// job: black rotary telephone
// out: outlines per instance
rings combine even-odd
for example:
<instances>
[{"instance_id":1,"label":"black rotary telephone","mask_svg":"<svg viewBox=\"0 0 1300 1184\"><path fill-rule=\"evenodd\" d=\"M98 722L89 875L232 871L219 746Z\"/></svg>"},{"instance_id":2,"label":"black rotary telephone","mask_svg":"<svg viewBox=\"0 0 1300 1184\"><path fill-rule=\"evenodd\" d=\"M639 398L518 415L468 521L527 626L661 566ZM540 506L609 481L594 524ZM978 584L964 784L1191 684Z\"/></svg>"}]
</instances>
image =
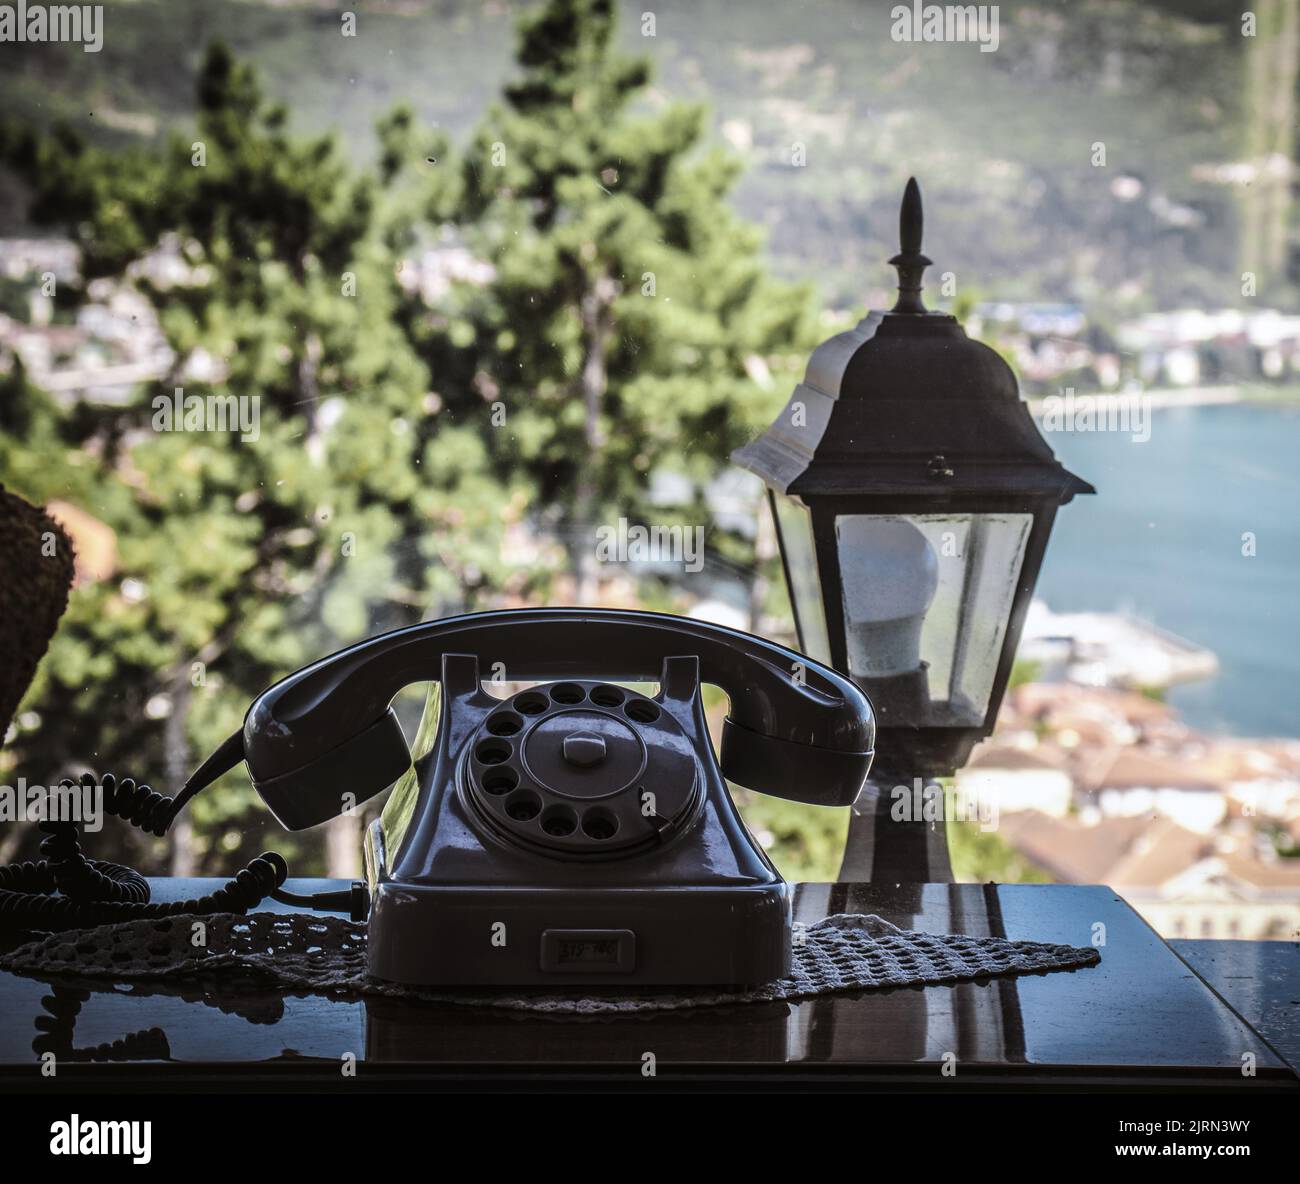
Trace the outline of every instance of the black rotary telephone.
<instances>
[{"instance_id":1,"label":"black rotary telephone","mask_svg":"<svg viewBox=\"0 0 1300 1184\"><path fill-rule=\"evenodd\" d=\"M865 695L846 677L787 648L722 626L656 613L557 607L490 612L413 625L355 645L293 673L258 696L243 723L172 800L128 781L104 780L106 808L160 834L192 795L243 759L255 788L280 822L291 831L316 825L398 783L366 839L367 887L306 898L283 892L284 860L268 852L212 897L167 906L144 903L128 869L84 859L69 835L50 823L45 879L20 882L0 868L0 918L82 924L128 916L249 908L265 897L368 916L369 971L378 978L419 985L759 984L787 974L790 963L790 889L745 829L726 790L724 777L759 792L827 807L851 805L867 776L873 755L874 719ZM432 680L441 683L437 741L414 765L390 701L404 685ZM699 688L705 682L720 686L731 700L718 760L709 741ZM486 692L480 678L492 670L514 683L553 679L504 700ZM619 684L659 682L653 698ZM87 877L100 877L98 901L83 892Z\"/></svg>"}]
</instances>

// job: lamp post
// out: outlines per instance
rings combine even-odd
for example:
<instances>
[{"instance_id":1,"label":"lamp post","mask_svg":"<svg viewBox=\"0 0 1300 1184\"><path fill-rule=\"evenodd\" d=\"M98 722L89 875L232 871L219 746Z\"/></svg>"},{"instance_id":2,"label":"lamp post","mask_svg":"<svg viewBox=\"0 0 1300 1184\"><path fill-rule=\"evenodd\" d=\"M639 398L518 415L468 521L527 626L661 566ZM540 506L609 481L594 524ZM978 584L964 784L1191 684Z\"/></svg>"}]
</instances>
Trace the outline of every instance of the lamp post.
<instances>
[{"instance_id":1,"label":"lamp post","mask_svg":"<svg viewBox=\"0 0 1300 1184\"><path fill-rule=\"evenodd\" d=\"M856 808L841 879L951 880L944 826L894 804L893 787L956 772L977 742L992 731L1058 506L1094 488L1062 467L1036 428L1009 366L992 349L968 337L954 316L925 310L921 275L931 262L921 251L923 220L920 190L914 178L907 183L900 214L900 252L889 262L899 271L898 299L891 312L872 312L854 328L819 345L784 411L762 435L734 453L732 460L761 477L767 487L802 649L848 674L870 695L878 720L876 769Z\"/></svg>"}]
</instances>

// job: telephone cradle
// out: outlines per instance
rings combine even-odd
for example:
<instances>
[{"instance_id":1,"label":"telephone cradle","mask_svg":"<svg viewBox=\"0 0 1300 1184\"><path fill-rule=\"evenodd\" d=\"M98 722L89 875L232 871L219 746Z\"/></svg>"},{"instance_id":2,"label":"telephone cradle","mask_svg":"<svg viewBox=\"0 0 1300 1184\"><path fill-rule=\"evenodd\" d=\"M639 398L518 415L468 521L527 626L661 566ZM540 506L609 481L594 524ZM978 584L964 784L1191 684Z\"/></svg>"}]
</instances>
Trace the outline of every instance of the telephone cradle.
<instances>
[{"instance_id":1,"label":"telephone cradle","mask_svg":"<svg viewBox=\"0 0 1300 1184\"><path fill-rule=\"evenodd\" d=\"M302 898L284 891L284 860L268 852L204 905L242 911L266 896L311 908L351 907L355 919L367 919L369 971L377 978L418 986L587 988L641 985L755 985L785 976L791 961L791 890L741 821L727 788L727 779L757 792L820 806L850 806L870 771L875 730L872 709L860 688L838 672L773 642L710 623L653 613L575 608L492 611L423 623L360 642L289 675L253 700L241 729L202 765L173 800L127 780L105 799L108 809L161 834L187 800L243 759L255 789L282 825L293 831L317 825L394 785L393 793L365 838L367 884L347 893ZM136 904L134 910L45 896L28 886L26 892L0 891L0 917L60 913L61 923L85 923L100 916L159 915L172 906ZM414 763L390 701L404 685L438 681L437 734ZM718 755L711 744L701 694L705 682L721 688L730 700ZM485 669L530 688L504 698L483 689ZM124 883L137 873L117 867L113 878ZM630 686L658 683L654 695Z\"/></svg>"}]
</instances>

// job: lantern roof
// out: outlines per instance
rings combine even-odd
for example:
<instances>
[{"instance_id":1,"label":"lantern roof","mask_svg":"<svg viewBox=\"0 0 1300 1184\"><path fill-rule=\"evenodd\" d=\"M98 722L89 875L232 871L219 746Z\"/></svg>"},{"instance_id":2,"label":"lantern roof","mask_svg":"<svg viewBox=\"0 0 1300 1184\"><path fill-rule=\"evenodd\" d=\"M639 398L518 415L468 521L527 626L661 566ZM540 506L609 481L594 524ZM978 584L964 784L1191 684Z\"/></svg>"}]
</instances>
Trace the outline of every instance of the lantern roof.
<instances>
[{"instance_id":1,"label":"lantern roof","mask_svg":"<svg viewBox=\"0 0 1300 1184\"><path fill-rule=\"evenodd\" d=\"M954 316L926 310L921 299L923 270L932 262L921 252L923 218L920 190L914 178L907 183L900 212L900 252L889 262L899 271L898 300L890 312L872 311L853 329L830 338L814 351L802 381L782 412L765 433L732 454L733 462L756 473L778 491L801 498L827 496L912 495L946 501L956 495L1030 495L1063 504L1079 493L1094 493L1092 486L1063 468L1037 429L1010 367L993 349L968 337Z\"/></svg>"}]
</instances>

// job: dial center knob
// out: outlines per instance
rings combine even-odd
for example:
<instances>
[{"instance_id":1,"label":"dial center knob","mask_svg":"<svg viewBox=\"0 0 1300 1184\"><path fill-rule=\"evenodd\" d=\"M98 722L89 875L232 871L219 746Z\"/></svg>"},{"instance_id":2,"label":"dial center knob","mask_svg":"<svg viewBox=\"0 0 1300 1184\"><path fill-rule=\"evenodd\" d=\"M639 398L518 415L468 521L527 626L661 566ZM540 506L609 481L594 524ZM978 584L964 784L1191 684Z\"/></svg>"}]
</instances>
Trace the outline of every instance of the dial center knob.
<instances>
[{"instance_id":1,"label":"dial center knob","mask_svg":"<svg viewBox=\"0 0 1300 1184\"><path fill-rule=\"evenodd\" d=\"M607 752L605 740L602 736L586 731L580 731L564 737L562 744L562 753L565 760L570 764L580 768L591 768L605 760Z\"/></svg>"},{"instance_id":2,"label":"dial center knob","mask_svg":"<svg viewBox=\"0 0 1300 1184\"><path fill-rule=\"evenodd\" d=\"M575 798L595 798L619 792L640 777L646 762L645 744L634 728L611 713L595 709L580 708L553 713L532 728L523 747L523 757L528 770L538 784L559 794Z\"/></svg>"}]
</instances>

